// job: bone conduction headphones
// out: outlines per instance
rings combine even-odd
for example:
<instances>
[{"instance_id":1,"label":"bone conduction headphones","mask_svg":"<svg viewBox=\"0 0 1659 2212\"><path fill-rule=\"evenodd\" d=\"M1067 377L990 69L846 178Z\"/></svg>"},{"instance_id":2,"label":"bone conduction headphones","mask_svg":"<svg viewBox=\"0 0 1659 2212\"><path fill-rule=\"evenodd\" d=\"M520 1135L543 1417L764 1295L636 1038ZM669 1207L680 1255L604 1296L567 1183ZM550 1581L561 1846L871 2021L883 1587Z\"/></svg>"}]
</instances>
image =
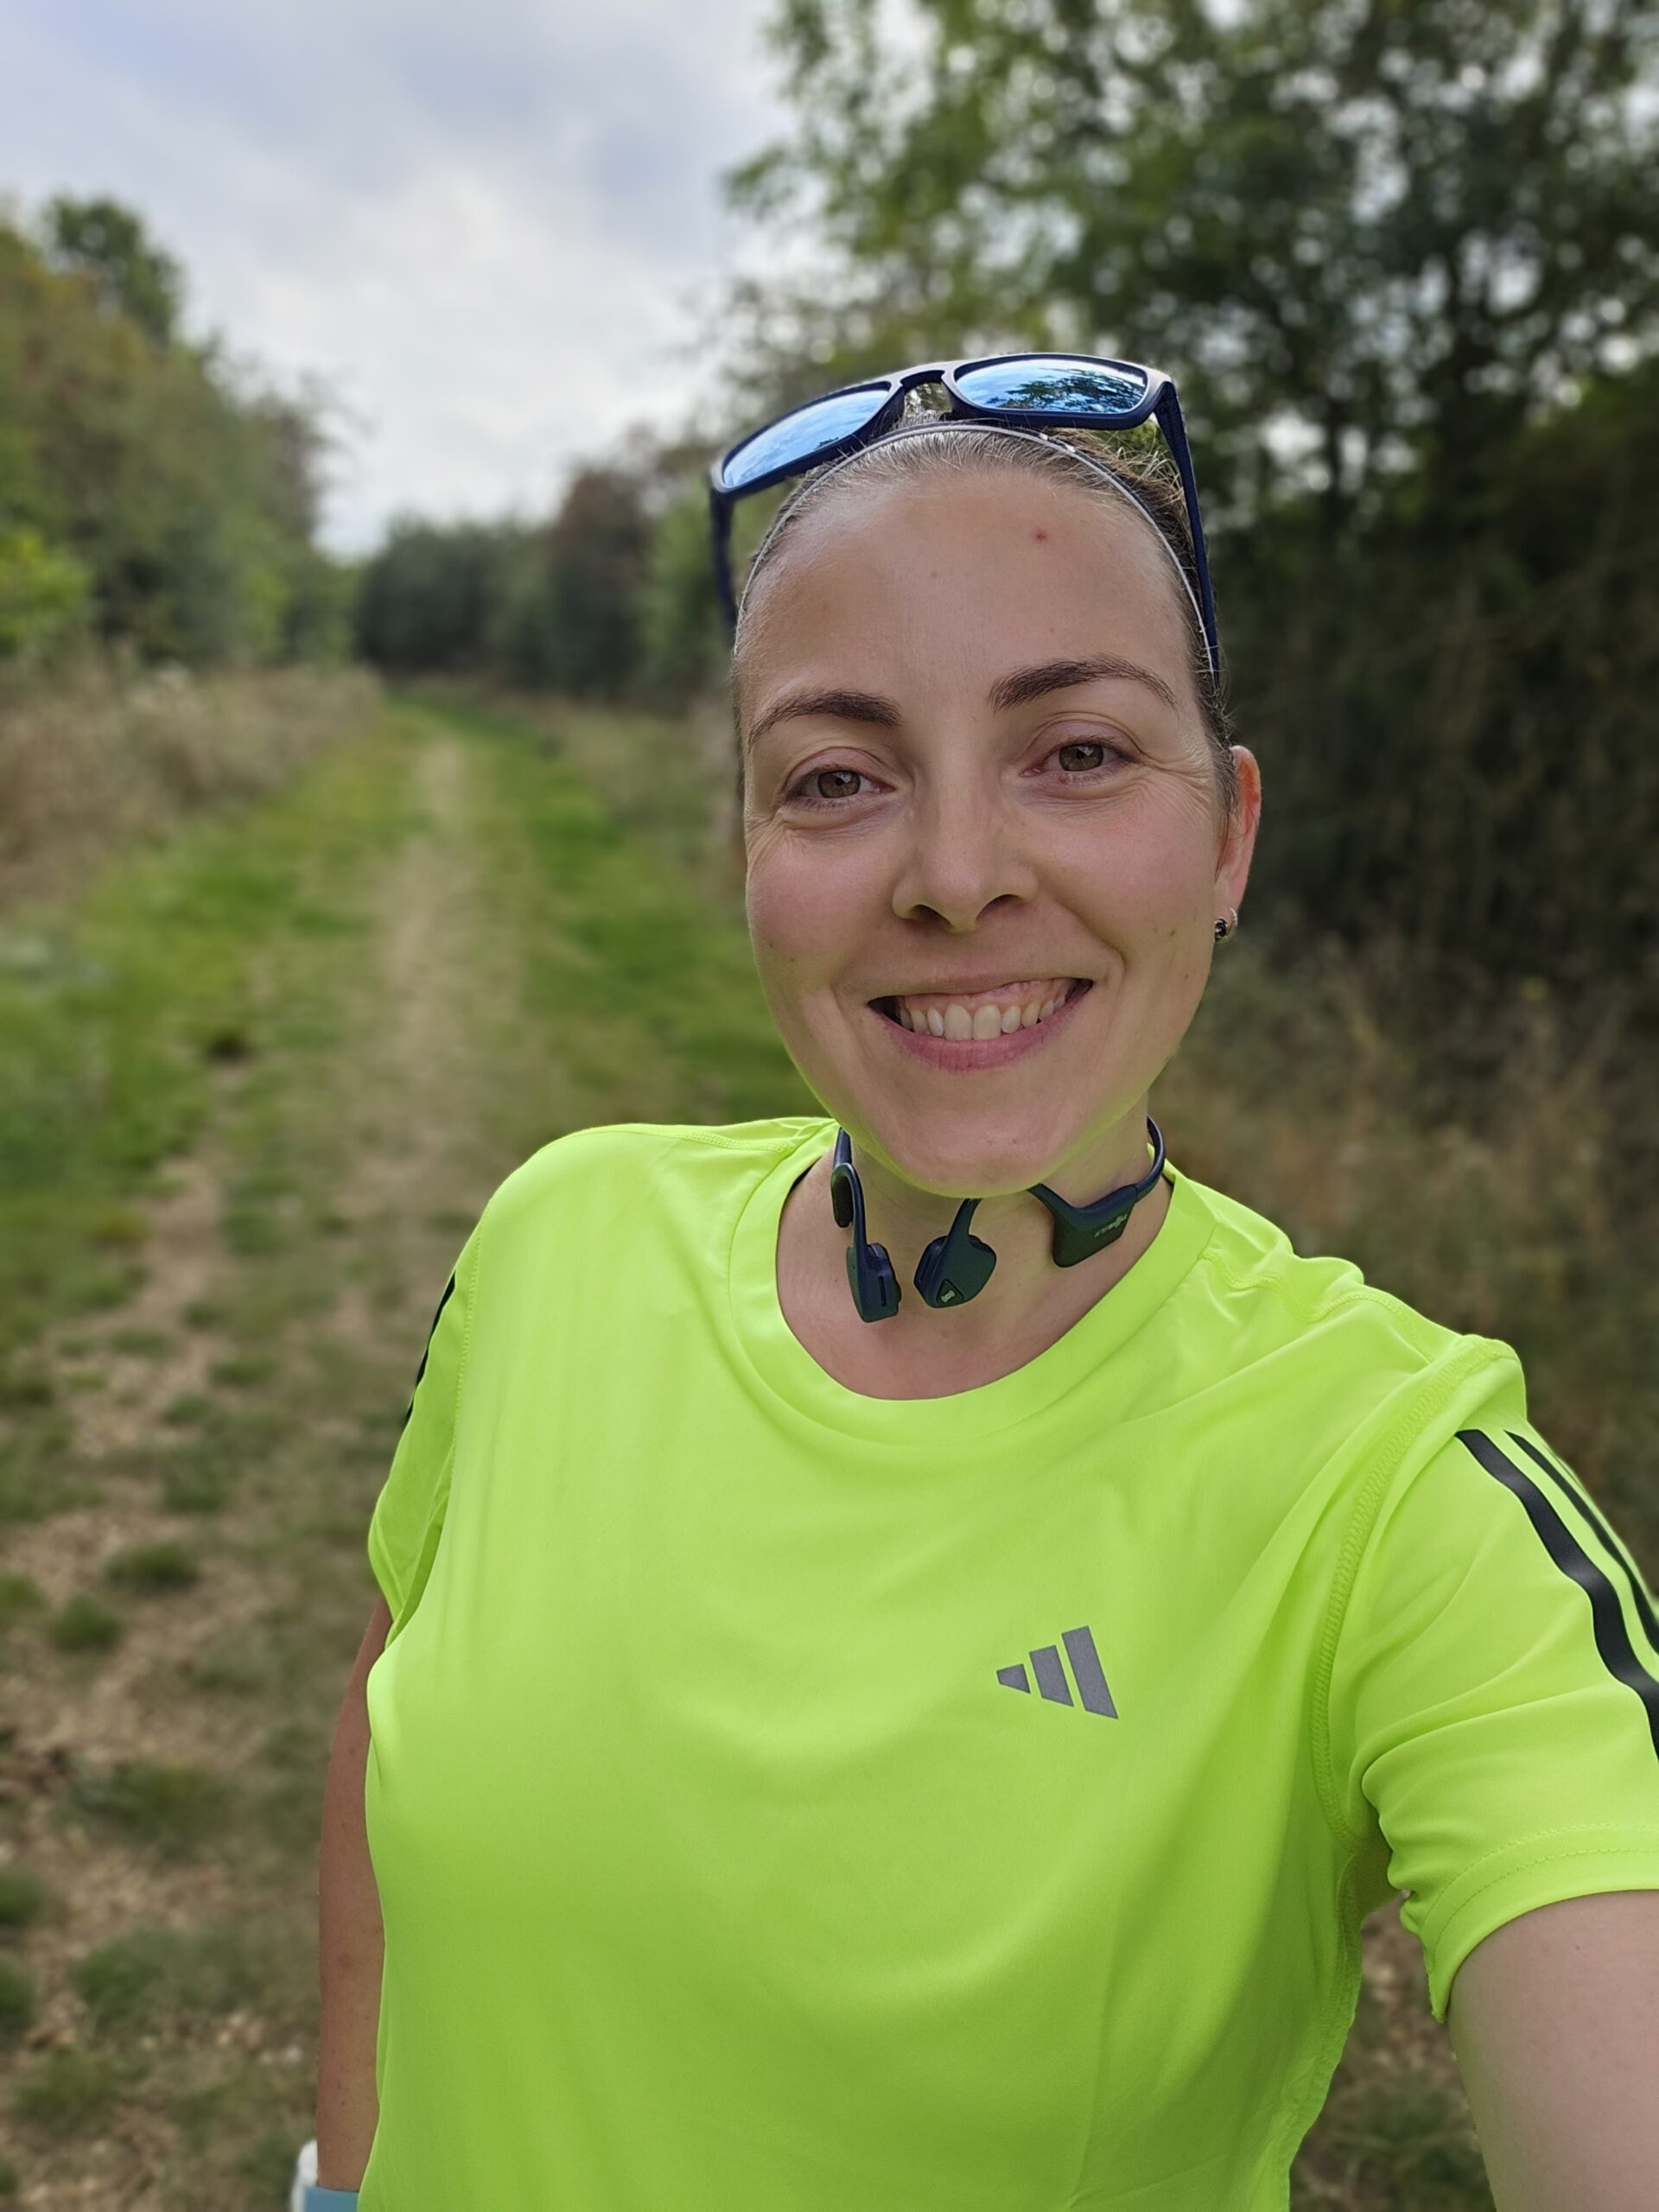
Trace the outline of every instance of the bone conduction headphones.
<instances>
[{"instance_id":1,"label":"bone conduction headphones","mask_svg":"<svg viewBox=\"0 0 1659 2212\"><path fill-rule=\"evenodd\" d=\"M1071 1267L1111 1244L1121 1236L1136 1204L1154 1188L1166 1164L1166 1150L1161 1131L1149 1116L1146 1124L1155 1157L1141 1181L1119 1187L1085 1206L1072 1204L1043 1183L1028 1187L1052 1218L1052 1258L1058 1267ZM847 1132L838 1128L831 1177L831 1198L836 1223L854 1232L846 1255L848 1280L860 1319L872 1323L896 1314L901 1294L887 1248L867 1239L864 1200ZM965 1304L983 1288L997 1263L995 1250L969 1230L979 1198L963 1199L948 1233L930 1242L917 1264L913 1283L925 1303L938 1309Z\"/></svg>"}]
</instances>

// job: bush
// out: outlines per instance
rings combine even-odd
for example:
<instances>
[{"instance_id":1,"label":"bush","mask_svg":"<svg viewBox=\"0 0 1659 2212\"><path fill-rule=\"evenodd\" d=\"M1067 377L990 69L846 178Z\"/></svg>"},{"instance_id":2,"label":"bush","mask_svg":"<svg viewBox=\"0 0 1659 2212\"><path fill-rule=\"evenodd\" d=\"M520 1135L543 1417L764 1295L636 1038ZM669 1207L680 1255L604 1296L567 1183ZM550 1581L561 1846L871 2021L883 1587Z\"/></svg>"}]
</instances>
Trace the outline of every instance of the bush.
<instances>
[{"instance_id":1,"label":"bush","mask_svg":"<svg viewBox=\"0 0 1659 2212\"><path fill-rule=\"evenodd\" d=\"M0 657L43 658L83 629L90 600L91 581L86 568L68 552L52 547L32 528L0 529Z\"/></svg>"}]
</instances>

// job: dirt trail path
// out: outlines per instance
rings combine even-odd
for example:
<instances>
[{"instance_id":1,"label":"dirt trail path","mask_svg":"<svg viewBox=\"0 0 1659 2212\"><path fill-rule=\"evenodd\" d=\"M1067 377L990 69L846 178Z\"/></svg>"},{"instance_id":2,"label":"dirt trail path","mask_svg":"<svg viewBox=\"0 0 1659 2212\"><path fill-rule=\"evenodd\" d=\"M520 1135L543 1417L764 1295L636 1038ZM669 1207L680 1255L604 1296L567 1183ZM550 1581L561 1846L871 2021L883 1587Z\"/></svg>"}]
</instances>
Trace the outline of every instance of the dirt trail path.
<instances>
[{"instance_id":1,"label":"dirt trail path","mask_svg":"<svg viewBox=\"0 0 1659 2212\"><path fill-rule=\"evenodd\" d=\"M53 1902L14 1946L35 1988L34 2018L0 2071L56 2069L60 2103L78 2093L69 2070L92 2041L76 1963L131 1932L263 1926L284 1955L276 2003L175 2004L164 1986L135 2008L149 2031L113 2051L118 2080L86 2088L86 2111L48 2119L8 2150L29 2212L175 2212L194 2204L276 2204L270 2185L309 2129L312 2042L300 2029L314 1976L315 1826L305 1851L305 1802L320 1792L319 1746L368 1608L361 1532L435 1298L476 1207L504 1166L480 1124L480 1006L513 988L514 946L488 936L473 816L474 761L464 741L433 734L414 750L414 826L363 891L361 922L306 979L321 1004L334 1003L340 1047L331 1064L270 1080L258 1101L247 1069L223 1072L200 1143L169 1169L166 1192L141 1205L143 1284L118 1310L56 1335L45 1356L73 1427L70 1452L103 1495L6 1534L4 1571L35 1584L51 1612L103 1598L111 1558L157 1547L186 1549L201 1566L195 1586L111 1603L126 1624L112 1649L61 1652L0 1675L0 1789L11 1816L3 1861L44 1875ZM76 1800L123 1766L223 1781L243 1802L244 1844L211 1848L133 1822L77 1817ZM188 2183L180 2108L231 2054L246 2103L250 2068L270 2077L259 2171L216 2165L210 2185ZM230 1395L265 1464L214 1513L180 1510L179 1453L203 1448L186 1422ZM289 1164L264 1173L290 1231L277 1258L237 1251L226 1235L258 1136ZM260 1794L272 1795L261 1757L289 1729L310 1762L299 1803L283 1806L284 1849L275 1854L257 1834ZM274 1328L258 1325L262 1274L315 1283ZM312 1643L302 1670L237 1659L273 1630L290 1657ZM354 1459L350 1500L335 1503L330 1441ZM289 1536L309 1525L314 1542L296 1564ZM293 1618L315 1599L315 1637Z\"/></svg>"}]
</instances>

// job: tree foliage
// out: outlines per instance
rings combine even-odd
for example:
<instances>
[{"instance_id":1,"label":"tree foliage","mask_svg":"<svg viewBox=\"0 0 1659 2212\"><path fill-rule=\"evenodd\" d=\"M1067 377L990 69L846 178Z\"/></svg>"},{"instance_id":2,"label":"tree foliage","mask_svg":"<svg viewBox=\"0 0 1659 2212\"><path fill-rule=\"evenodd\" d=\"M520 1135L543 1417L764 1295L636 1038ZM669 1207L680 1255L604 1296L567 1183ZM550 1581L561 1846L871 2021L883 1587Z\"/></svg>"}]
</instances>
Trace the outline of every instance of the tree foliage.
<instances>
[{"instance_id":1,"label":"tree foliage","mask_svg":"<svg viewBox=\"0 0 1659 2212\"><path fill-rule=\"evenodd\" d=\"M55 200L35 234L15 222L0 222L0 532L24 533L86 575L90 626L102 639L128 641L147 658L197 664L269 661L327 653L341 643L343 606L336 578L314 542L326 435L318 404L261 389L230 371L214 346L188 344L177 332L183 283L176 264L151 242L139 218L112 201Z\"/></svg>"},{"instance_id":2,"label":"tree foliage","mask_svg":"<svg viewBox=\"0 0 1659 2212\"><path fill-rule=\"evenodd\" d=\"M1319 484L1334 532L1389 474L1426 461L1459 487L1479 483L1522 423L1586 378L1630 366L1659 337L1659 18L1649 0L1241 0L1224 9L1190 0L782 0L771 25L794 117L790 133L732 178L741 205L804 225L823 251L807 281L751 288L749 335L763 340L772 366L1032 343L1128 353L1181 371L1218 506Z\"/></svg>"},{"instance_id":3,"label":"tree foliage","mask_svg":"<svg viewBox=\"0 0 1659 2212\"><path fill-rule=\"evenodd\" d=\"M108 197L83 200L60 195L48 202L42 224L46 250L53 266L86 276L105 313L124 315L164 349L175 341L182 303L183 277L180 265L150 240L138 215Z\"/></svg>"}]
</instances>

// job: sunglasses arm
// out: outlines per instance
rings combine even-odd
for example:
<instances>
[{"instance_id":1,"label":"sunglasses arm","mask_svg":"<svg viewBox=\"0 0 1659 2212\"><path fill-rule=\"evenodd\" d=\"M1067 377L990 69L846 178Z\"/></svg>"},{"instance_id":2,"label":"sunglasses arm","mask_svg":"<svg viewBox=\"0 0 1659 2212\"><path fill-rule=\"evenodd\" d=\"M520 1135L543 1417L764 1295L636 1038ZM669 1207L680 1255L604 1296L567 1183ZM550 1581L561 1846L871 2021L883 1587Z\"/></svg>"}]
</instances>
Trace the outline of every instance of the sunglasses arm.
<instances>
[{"instance_id":1,"label":"sunglasses arm","mask_svg":"<svg viewBox=\"0 0 1659 2212\"><path fill-rule=\"evenodd\" d=\"M728 626L735 629L737 609L731 572L730 552L733 512L732 500L711 485L709 494L711 542L717 591Z\"/></svg>"},{"instance_id":2,"label":"sunglasses arm","mask_svg":"<svg viewBox=\"0 0 1659 2212\"><path fill-rule=\"evenodd\" d=\"M1192 459L1180 409L1173 386L1166 385L1154 409L1179 469L1190 520L1207 645L1212 665L1219 672L1219 651L1208 558Z\"/></svg>"}]
</instances>

